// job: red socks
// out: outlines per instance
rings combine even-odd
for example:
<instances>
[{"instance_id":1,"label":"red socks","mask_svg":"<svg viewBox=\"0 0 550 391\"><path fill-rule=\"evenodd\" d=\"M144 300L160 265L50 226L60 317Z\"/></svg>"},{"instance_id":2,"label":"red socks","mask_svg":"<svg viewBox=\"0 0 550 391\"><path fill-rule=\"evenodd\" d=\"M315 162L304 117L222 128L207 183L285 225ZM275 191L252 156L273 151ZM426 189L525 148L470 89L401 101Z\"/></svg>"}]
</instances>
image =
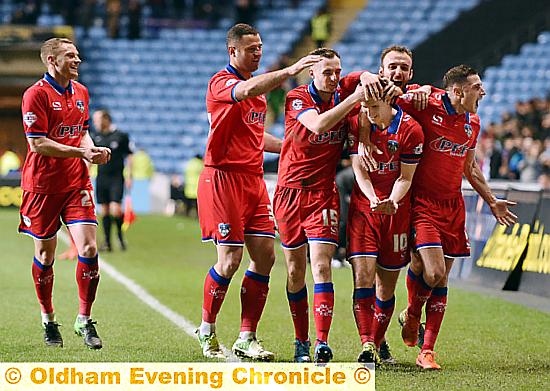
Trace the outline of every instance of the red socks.
<instances>
[{"instance_id":1,"label":"red socks","mask_svg":"<svg viewBox=\"0 0 550 391\"><path fill-rule=\"evenodd\" d=\"M41 307L41 312L45 314L50 314L54 312L52 297L54 276L53 263L47 266L40 263L36 257L33 260L32 271L32 275L38 300Z\"/></svg>"},{"instance_id":2,"label":"red socks","mask_svg":"<svg viewBox=\"0 0 550 391\"><path fill-rule=\"evenodd\" d=\"M98 263L98 256L97 254L93 257L89 258L83 257L79 255L76 270L76 278L79 295L79 315L90 316L91 308L96 296L97 287L100 279Z\"/></svg>"},{"instance_id":3,"label":"red socks","mask_svg":"<svg viewBox=\"0 0 550 391\"><path fill-rule=\"evenodd\" d=\"M408 306L407 311L409 315L420 319L422 312L422 308L430 296L433 289L424 281L422 274L416 276L409 267L407 275L406 282L408 297Z\"/></svg>"},{"instance_id":4,"label":"red socks","mask_svg":"<svg viewBox=\"0 0 550 391\"><path fill-rule=\"evenodd\" d=\"M266 302L267 296L269 289L269 276L266 276L247 270L244 276L241 287L241 326L240 331L250 331L255 332Z\"/></svg>"},{"instance_id":5,"label":"red socks","mask_svg":"<svg viewBox=\"0 0 550 391\"><path fill-rule=\"evenodd\" d=\"M371 288L358 288L354 290L353 297L353 311L356 323L361 340L362 345L370 339L368 337L371 329L371 323L374 315L375 295L375 287Z\"/></svg>"},{"instance_id":6,"label":"red socks","mask_svg":"<svg viewBox=\"0 0 550 391\"><path fill-rule=\"evenodd\" d=\"M448 287L439 287L433 289L432 293L426 305L426 322L424 338L424 342L422 350L433 350L442 323L446 308L447 302L447 297Z\"/></svg>"},{"instance_id":7,"label":"red socks","mask_svg":"<svg viewBox=\"0 0 550 391\"><path fill-rule=\"evenodd\" d=\"M380 347L380 344L384 338L387 329L394 311L395 305L395 295L392 298L386 301L383 301L376 298L374 315L372 321L370 336L375 344L377 348Z\"/></svg>"},{"instance_id":8,"label":"red socks","mask_svg":"<svg viewBox=\"0 0 550 391\"><path fill-rule=\"evenodd\" d=\"M214 267L211 267L205 279L203 291L203 297L202 320L209 323L215 323L217 315L218 314L225 297L231 279L225 278L221 276L215 271Z\"/></svg>"},{"instance_id":9,"label":"red socks","mask_svg":"<svg viewBox=\"0 0 550 391\"><path fill-rule=\"evenodd\" d=\"M308 304L307 287L305 286L301 290L295 293L287 292L287 297L294 326L295 334L295 338L303 342L309 340L308 329L309 331L309 321Z\"/></svg>"},{"instance_id":10,"label":"red socks","mask_svg":"<svg viewBox=\"0 0 550 391\"><path fill-rule=\"evenodd\" d=\"M328 340L328 334L330 329L333 316L334 298L333 282L327 282L323 283L314 284L314 301L313 305L314 315L314 319L316 327L317 335L316 337L318 341L327 342Z\"/></svg>"}]
</instances>

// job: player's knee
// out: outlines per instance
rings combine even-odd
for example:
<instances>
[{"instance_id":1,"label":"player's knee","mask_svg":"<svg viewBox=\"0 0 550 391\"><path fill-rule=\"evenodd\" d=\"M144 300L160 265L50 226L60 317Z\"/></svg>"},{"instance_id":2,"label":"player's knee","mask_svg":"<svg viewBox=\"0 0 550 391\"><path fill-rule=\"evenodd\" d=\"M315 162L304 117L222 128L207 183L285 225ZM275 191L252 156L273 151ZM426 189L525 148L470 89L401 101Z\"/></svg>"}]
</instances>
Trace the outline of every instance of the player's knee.
<instances>
[{"instance_id":1,"label":"player's knee","mask_svg":"<svg viewBox=\"0 0 550 391\"><path fill-rule=\"evenodd\" d=\"M43 265L48 266L52 264L54 260L54 253L51 253L47 251L43 250L44 251L39 251L39 254L34 257Z\"/></svg>"},{"instance_id":2,"label":"player's knee","mask_svg":"<svg viewBox=\"0 0 550 391\"><path fill-rule=\"evenodd\" d=\"M434 269L429 271L425 271L423 276L425 281L428 286L434 287L438 285L443 278L444 280L445 274L445 270L442 268L436 268Z\"/></svg>"},{"instance_id":3,"label":"player's knee","mask_svg":"<svg viewBox=\"0 0 550 391\"><path fill-rule=\"evenodd\" d=\"M87 258L91 258L95 256L98 252L96 243L88 242L90 243L85 243L82 249L82 251L78 251L80 255Z\"/></svg>"},{"instance_id":4,"label":"player's knee","mask_svg":"<svg viewBox=\"0 0 550 391\"><path fill-rule=\"evenodd\" d=\"M295 283L299 283L305 281L305 268L300 265L290 264L292 265L288 265L288 277L289 281L291 281Z\"/></svg>"}]
</instances>

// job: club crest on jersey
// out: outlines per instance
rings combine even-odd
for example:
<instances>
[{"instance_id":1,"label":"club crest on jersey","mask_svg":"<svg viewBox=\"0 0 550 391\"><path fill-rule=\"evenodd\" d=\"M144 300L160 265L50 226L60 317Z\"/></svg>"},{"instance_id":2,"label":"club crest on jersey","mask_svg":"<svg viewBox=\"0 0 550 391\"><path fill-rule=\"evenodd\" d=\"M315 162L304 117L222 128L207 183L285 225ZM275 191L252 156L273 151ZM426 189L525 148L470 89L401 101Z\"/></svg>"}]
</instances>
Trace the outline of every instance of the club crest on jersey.
<instances>
[{"instance_id":1,"label":"club crest on jersey","mask_svg":"<svg viewBox=\"0 0 550 391\"><path fill-rule=\"evenodd\" d=\"M467 124L464 125L464 129L466 134L467 134L469 138L470 137L472 136L473 130L471 125L467 123Z\"/></svg>"},{"instance_id":2,"label":"club crest on jersey","mask_svg":"<svg viewBox=\"0 0 550 391\"><path fill-rule=\"evenodd\" d=\"M221 236L224 237L225 237L230 233L231 229L230 224L224 223L219 223L218 226L218 230Z\"/></svg>"},{"instance_id":3,"label":"club crest on jersey","mask_svg":"<svg viewBox=\"0 0 550 391\"><path fill-rule=\"evenodd\" d=\"M76 102L76 106L81 113L84 113L85 108L84 103L82 100L77 100Z\"/></svg>"},{"instance_id":4,"label":"club crest on jersey","mask_svg":"<svg viewBox=\"0 0 550 391\"><path fill-rule=\"evenodd\" d=\"M37 117L35 113L31 112L28 112L23 115L23 120L28 127L32 126L37 120Z\"/></svg>"},{"instance_id":5,"label":"club crest on jersey","mask_svg":"<svg viewBox=\"0 0 550 391\"><path fill-rule=\"evenodd\" d=\"M399 147L399 145L397 141L393 140L388 140L387 145L388 151L392 154L396 153Z\"/></svg>"}]
</instances>

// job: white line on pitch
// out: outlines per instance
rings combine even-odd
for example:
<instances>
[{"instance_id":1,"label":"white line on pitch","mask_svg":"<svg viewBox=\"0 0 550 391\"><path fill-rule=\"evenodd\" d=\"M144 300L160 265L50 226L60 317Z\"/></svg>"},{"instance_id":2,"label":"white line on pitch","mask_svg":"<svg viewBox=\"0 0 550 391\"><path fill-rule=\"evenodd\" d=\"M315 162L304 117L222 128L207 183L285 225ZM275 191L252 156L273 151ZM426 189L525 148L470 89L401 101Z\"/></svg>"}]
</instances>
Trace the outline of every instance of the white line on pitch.
<instances>
[{"instance_id":1,"label":"white line on pitch","mask_svg":"<svg viewBox=\"0 0 550 391\"><path fill-rule=\"evenodd\" d=\"M197 328L191 322L184 317L163 304L138 284L134 281L120 272L114 267L104 260L103 258L99 257L101 271L105 273L125 287L141 301L173 323L180 328L187 334L193 338L196 338L194 331ZM220 344L220 347L223 351L230 361L238 361L231 351L224 346ZM59 231L59 236L63 242L70 245L70 241L68 235L65 231Z\"/></svg>"}]
</instances>

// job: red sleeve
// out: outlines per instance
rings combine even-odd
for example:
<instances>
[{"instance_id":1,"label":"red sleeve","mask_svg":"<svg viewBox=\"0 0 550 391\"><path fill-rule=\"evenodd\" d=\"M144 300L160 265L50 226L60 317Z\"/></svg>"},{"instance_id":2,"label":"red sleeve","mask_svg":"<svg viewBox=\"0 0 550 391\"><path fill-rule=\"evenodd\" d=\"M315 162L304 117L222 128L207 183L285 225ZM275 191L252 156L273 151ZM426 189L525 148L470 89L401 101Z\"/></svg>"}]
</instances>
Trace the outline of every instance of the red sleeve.
<instances>
[{"instance_id":1,"label":"red sleeve","mask_svg":"<svg viewBox=\"0 0 550 391\"><path fill-rule=\"evenodd\" d=\"M213 76L208 86L213 100L216 101L226 103L234 103L238 102L234 95L234 87L241 81L238 77L228 72L226 73L219 73Z\"/></svg>"},{"instance_id":2,"label":"red sleeve","mask_svg":"<svg viewBox=\"0 0 550 391\"><path fill-rule=\"evenodd\" d=\"M307 97L307 92L305 92L305 88L308 86L300 86L288 92L285 103L285 117L292 118L297 120L300 115L304 112L315 108L314 104Z\"/></svg>"},{"instance_id":3,"label":"red sleeve","mask_svg":"<svg viewBox=\"0 0 550 391\"><path fill-rule=\"evenodd\" d=\"M418 164L422 156L424 139L424 136L421 125L411 117L405 114L403 121L407 126L402 149L400 155L400 161L409 164Z\"/></svg>"},{"instance_id":4,"label":"red sleeve","mask_svg":"<svg viewBox=\"0 0 550 391\"><path fill-rule=\"evenodd\" d=\"M339 83L341 100L343 100L353 93L357 86L360 81L360 76L364 71L355 71L348 74L341 79Z\"/></svg>"},{"instance_id":5,"label":"red sleeve","mask_svg":"<svg viewBox=\"0 0 550 391\"><path fill-rule=\"evenodd\" d=\"M42 89L30 87L24 94L22 101L22 115L24 131L27 137L44 137L48 135L48 117L47 113L48 103L48 98L46 93Z\"/></svg>"}]
</instances>

